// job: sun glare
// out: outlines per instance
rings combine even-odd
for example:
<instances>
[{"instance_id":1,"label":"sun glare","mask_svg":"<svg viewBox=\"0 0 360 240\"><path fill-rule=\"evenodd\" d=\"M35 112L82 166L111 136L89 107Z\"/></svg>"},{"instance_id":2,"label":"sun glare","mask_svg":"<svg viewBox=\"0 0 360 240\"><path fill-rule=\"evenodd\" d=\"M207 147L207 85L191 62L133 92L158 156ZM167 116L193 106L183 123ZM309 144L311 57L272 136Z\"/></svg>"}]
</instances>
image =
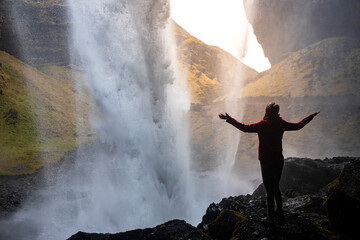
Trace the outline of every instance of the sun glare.
<instances>
[{"instance_id":1,"label":"sun glare","mask_svg":"<svg viewBox=\"0 0 360 240\"><path fill-rule=\"evenodd\" d=\"M196 37L207 44L218 46L244 62L248 66L260 72L272 67L267 58L265 58L263 50L260 44L258 43L252 27L247 20L242 0L171 0L171 15L174 20L192 35Z\"/></svg>"}]
</instances>

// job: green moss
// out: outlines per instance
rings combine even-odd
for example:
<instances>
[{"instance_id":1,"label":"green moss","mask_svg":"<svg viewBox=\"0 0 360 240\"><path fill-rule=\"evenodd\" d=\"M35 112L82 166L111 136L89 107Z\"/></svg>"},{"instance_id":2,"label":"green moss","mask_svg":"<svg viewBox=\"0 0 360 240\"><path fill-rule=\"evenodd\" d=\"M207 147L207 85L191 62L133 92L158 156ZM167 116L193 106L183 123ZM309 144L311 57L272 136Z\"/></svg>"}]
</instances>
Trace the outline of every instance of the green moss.
<instances>
[{"instance_id":1,"label":"green moss","mask_svg":"<svg viewBox=\"0 0 360 240\"><path fill-rule=\"evenodd\" d=\"M344 237L343 236L332 231L325 227L321 224L320 223L315 221L314 224L316 228L318 231L318 233L326 239L333 240L337 240L344 239Z\"/></svg>"},{"instance_id":2,"label":"green moss","mask_svg":"<svg viewBox=\"0 0 360 240\"><path fill-rule=\"evenodd\" d=\"M87 121L87 110L77 112L75 106L75 101L77 99L82 109L89 109L85 106L89 101L86 96L76 96L72 90L73 84L69 79L64 79L64 76L73 76L68 72L71 70L60 67L55 68L59 72L65 72L60 79L41 73L35 69L24 64L4 52L0 52L0 62L2 62L2 71L8 78L6 86L1 89L0 100L0 175L28 174L33 172L45 165L59 161L65 153L74 149L80 144L85 144L91 142L94 138ZM77 132L77 125L79 121L86 126L82 132Z\"/></svg>"},{"instance_id":3,"label":"green moss","mask_svg":"<svg viewBox=\"0 0 360 240\"><path fill-rule=\"evenodd\" d=\"M218 217L212 222L208 225L210 234L210 236L214 237L214 238L222 240L223 239L230 239L233 234L234 230L242 223L246 220L245 216L239 212L231 210L226 209L221 211Z\"/></svg>"},{"instance_id":4,"label":"green moss","mask_svg":"<svg viewBox=\"0 0 360 240\"><path fill-rule=\"evenodd\" d=\"M24 78L20 74L10 67L5 64L4 65L3 69L11 79L7 85L7 88L3 89L3 93L0 97L1 106L0 107L0 139L2 139L2 143L0 146L0 155L1 161L0 170L0 174L5 174L11 172L11 169L15 168L20 165L25 165L26 159L37 159L37 153L40 149L37 137L36 123L33 112L29 110L30 106L29 100L26 93ZM9 111L14 111L18 112L17 117L11 118L9 115Z\"/></svg>"}]
</instances>

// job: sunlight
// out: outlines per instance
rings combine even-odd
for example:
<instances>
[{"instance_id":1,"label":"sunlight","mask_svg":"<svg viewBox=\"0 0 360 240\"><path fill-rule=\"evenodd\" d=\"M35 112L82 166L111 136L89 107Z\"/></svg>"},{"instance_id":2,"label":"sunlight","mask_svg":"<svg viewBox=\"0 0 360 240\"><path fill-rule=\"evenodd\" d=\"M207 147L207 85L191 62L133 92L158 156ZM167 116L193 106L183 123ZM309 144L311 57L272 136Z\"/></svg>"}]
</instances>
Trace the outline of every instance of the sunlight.
<instances>
[{"instance_id":1,"label":"sunlight","mask_svg":"<svg viewBox=\"0 0 360 240\"><path fill-rule=\"evenodd\" d=\"M174 20L192 35L209 45L213 45L218 46L230 53L235 57L241 60L247 65L260 72L270 68L271 66L267 58L265 58L261 45L258 43L252 27L248 22L246 17L242 0L171 0L171 15Z\"/></svg>"}]
</instances>

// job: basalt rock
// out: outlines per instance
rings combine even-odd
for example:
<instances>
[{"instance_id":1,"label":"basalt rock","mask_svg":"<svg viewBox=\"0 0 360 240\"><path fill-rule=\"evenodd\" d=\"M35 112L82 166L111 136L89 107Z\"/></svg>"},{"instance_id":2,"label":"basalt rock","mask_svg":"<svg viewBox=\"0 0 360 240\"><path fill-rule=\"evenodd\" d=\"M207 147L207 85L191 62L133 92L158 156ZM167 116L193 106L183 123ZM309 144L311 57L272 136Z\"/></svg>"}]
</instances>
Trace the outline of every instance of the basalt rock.
<instances>
[{"instance_id":1,"label":"basalt rock","mask_svg":"<svg viewBox=\"0 0 360 240\"><path fill-rule=\"evenodd\" d=\"M316 160L304 158L289 158L285 160L282 176L280 183L280 187L285 196L289 197L293 197L306 194L318 194L328 184L336 178L337 178L341 171L345 162L349 162L355 158L339 158L320 160ZM262 184L254 191L253 196L266 196L264 185Z\"/></svg>"},{"instance_id":2,"label":"basalt rock","mask_svg":"<svg viewBox=\"0 0 360 240\"><path fill-rule=\"evenodd\" d=\"M255 35L262 46L266 55L272 64L278 63L287 53L297 51L311 44L327 38L345 36L359 38L360 34L360 2L356 0L305 0L301 1L295 0L245 0L244 4L247 17L253 26Z\"/></svg>"},{"instance_id":3,"label":"basalt rock","mask_svg":"<svg viewBox=\"0 0 360 240\"><path fill-rule=\"evenodd\" d=\"M141 229L129 231L123 233L111 234L103 234L89 233L79 232L68 239L69 240L126 240L183 240L211 240L211 238L199 230L183 221L179 220L173 220L166 223L160 225L154 228Z\"/></svg>"},{"instance_id":4,"label":"basalt rock","mask_svg":"<svg viewBox=\"0 0 360 240\"><path fill-rule=\"evenodd\" d=\"M328 190L328 197L324 205L325 205L329 218L331 226L334 230L343 233L351 233L355 236L358 232L358 228L360 224L360 160L355 160L345 165L345 166L339 177L330 184Z\"/></svg>"},{"instance_id":5,"label":"basalt rock","mask_svg":"<svg viewBox=\"0 0 360 240\"><path fill-rule=\"evenodd\" d=\"M266 214L266 201L265 197L256 197L248 195L246 196L240 196L225 198L218 204L212 203L207 210L202 222L197 227L214 239L246 239L248 240L257 239L328 239L346 237L335 233L329 230L329 222L322 206L323 201L326 197L315 195L305 195L287 199L284 203L285 216L283 221L277 218L273 226L267 224L265 220ZM223 219L227 216L226 221Z\"/></svg>"}]
</instances>

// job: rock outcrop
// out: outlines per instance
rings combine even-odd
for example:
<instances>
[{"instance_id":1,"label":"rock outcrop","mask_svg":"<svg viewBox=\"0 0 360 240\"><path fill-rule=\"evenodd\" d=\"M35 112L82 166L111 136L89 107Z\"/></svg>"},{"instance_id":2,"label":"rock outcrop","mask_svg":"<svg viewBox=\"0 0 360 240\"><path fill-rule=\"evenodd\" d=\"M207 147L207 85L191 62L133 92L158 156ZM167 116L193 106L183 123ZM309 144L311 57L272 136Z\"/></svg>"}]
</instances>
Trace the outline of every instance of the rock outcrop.
<instances>
[{"instance_id":1,"label":"rock outcrop","mask_svg":"<svg viewBox=\"0 0 360 240\"><path fill-rule=\"evenodd\" d=\"M304 158L289 158L285 160L282 176L280 183L280 187L285 195L285 196L292 197L308 194L317 194L321 191L325 191L326 185L336 178L339 174L345 163L350 162L354 158L336 158L321 160L318 159L316 160ZM253 196L265 196L266 194L263 184L262 184L254 191Z\"/></svg>"},{"instance_id":2,"label":"rock outcrop","mask_svg":"<svg viewBox=\"0 0 360 240\"><path fill-rule=\"evenodd\" d=\"M294 0L246 0L244 5L249 22L254 26L254 32L266 55L269 59L272 65L282 60L287 53L297 51L311 44L327 38L336 37L351 37L360 38L360 2L356 0L306 0L302 1Z\"/></svg>"},{"instance_id":3,"label":"rock outcrop","mask_svg":"<svg viewBox=\"0 0 360 240\"><path fill-rule=\"evenodd\" d=\"M346 165L345 166L339 177L330 184L329 183L328 196L324 204L326 208L329 218L331 227L335 230L345 234L348 233L357 234L360 223L360 160L356 161L353 161Z\"/></svg>"},{"instance_id":4,"label":"rock outcrop","mask_svg":"<svg viewBox=\"0 0 360 240\"><path fill-rule=\"evenodd\" d=\"M100 240L105 240L109 239L118 240L128 240L132 239L141 240L190 240L212 240L205 233L188 224L184 221L180 220L173 220L168 222L155 227L155 228L142 229L134 230L122 233L112 234L102 234L78 232L67 240L91 240L95 239Z\"/></svg>"}]
</instances>

